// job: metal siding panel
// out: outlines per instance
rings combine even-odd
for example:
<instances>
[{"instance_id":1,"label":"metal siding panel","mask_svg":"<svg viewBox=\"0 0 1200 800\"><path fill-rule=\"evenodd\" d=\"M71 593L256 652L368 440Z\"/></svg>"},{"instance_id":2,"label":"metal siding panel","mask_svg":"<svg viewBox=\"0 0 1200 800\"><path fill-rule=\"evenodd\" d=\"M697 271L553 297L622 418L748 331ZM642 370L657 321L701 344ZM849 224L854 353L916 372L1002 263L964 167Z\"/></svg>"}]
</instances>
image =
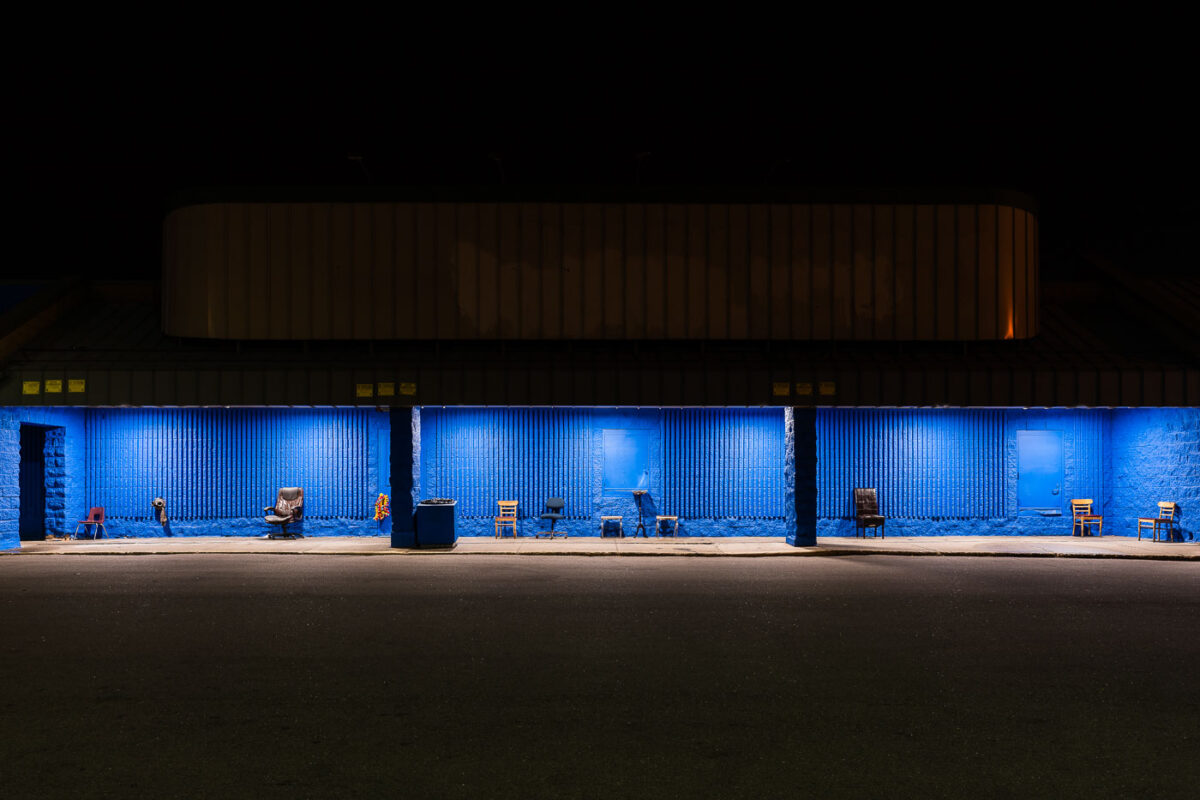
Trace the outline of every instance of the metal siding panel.
<instances>
[{"instance_id":1,"label":"metal siding panel","mask_svg":"<svg viewBox=\"0 0 1200 800\"><path fill-rule=\"evenodd\" d=\"M267 270L253 266L267 263L268 234L267 229L267 210L262 204L250 204L248 208L247 230L248 238L248 298L262 300L255 310L259 313L248 313L248 338L265 339L269 334L270 302L266 299L271 296Z\"/></svg>"},{"instance_id":2,"label":"metal siding panel","mask_svg":"<svg viewBox=\"0 0 1200 800\"><path fill-rule=\"evenodd\" d=\"M578 204L565 204L562 209L563 221L562 249L563 253L563 306L562 317L564 338L583 339L583 289L582 266L583 240L583 208Z\"/></svg>"},{"instance_id":3,"label":"metal siding panel","mask_svg":"<svg viewBox=\"0 0 1200 800\"><path fill-rule=\"evenodd\" d=\"M332 278L331 260L332 256L332 209L327 203L310 208L311 230L310 330L312 337L318 339L332 338L332 297L330 289Z\"/></svg>"},{"instance_id":4,"label":"metal siding panel","mask_svg":"<svg viewBox=\"0 0 1200 800\"><path fill-rule=\"evenodd\" d=\"M978 265L978 249L976 227L976 207L972 205L961 205L957 207L956 301L957 311L956 338L962 340L974 340L979 338L978 315L978 291L977 287Z\"/></svg>"},{"instance_id":5,"label":"metal siding panel","mask_svg":"<svg viewBox=\"0 0 1200 800\"><path fill-rule=\"evenodd\" d=\"M415 247L414 251L415 271L415 297L416 339L432 339L437 338L438 325L437 320L437 304L434 294L437 289L435 239L435 212L431 204L415 204Z\"/></svg>"},{"instance_id":6,"label":"metal siding panel","mask_svg":"<svg viewBox=\"0 0 1200 800\"><path fill-rule=\"evenodd\" d=\"M792 258L791 251L791 218L789 206L772 204L769 208L768 225L769 230L768 237L770 329L770 338L778 340L788 339L791 335L791 329L793 313L791 306Z\"/></svg>"},{"instance_id":7,"label":"metal siding panel","mask_svg":"<svg viewBox=\"0 0 1200 800\"><path fill-rule=\"evenodd\" d=\"M456 292L454 302L458 338L473 340L479 339L480 302L479 279L479 239L477 207L472 204L453 205L454 225L454 234L452 245Z\"/></svg>"},{"instance_id":8,"label":"metal siding panel","mask_svg":"<svg viewBox=\"0 0 1200 800\"><path fill-rule=\"evenodd\" d=\"M853 207L845 204L835 204L832 208L833 215L831 251L832 255L833 301L833 338L841 340L853 339L853 253Z\"/></svg>"},{"instance_id":9,"label":"metal siding panel","mask_svg":"<svg viewBox=\"0 0 1200 800\"><path fill-rule=\"evenodd\" d=\"M261 307L268 307L268 338L280 340L292 338L291 323L292 318L289 253L288 248L290 236L286 206L272 204L267 207L267 224L268 292Z\"/></svg>"},{"instance_id":10,"label":"metal siding panel","mask_svg":"<svg viewBox=\"0 0 1200 800\"><path fill-rule=\"evenodd\" d=\"M997 228L997 312L998 332L1005 338L1011 338L1014 334L1013 280L1014 261L1013 254L1013 231L1012 208L999 205Z\"/></svg>"},{"instance_id":11,"label":"metal siding panel","mask_svg":"<svg viewBox=\"0 0 1200 800\"><path fill-rule=\"evenodd\" d=\"M936 247L935 234L935 215L933 206L923 205L916 207L915 218L915 230L916 244L914 264L915 282L914 310L915 320L915 338L921 340L932 340L936 338L936 295L935 272Z\"/></svg>"},{"instance_id":12,"label":"metal siding panel","mask_svg":"<svg viewBox=\"0 0 1200 800\"><path fill-rule=\"evenodd\" d=\"M290 315L291 321L289 338L308 339L313 338L312 268L314 245L312 237L313 226L311 217L314 208L308 204L296 203L287 205L288 234L287 249L289 254L288 269L288 278L290 293ZM377 295L374 300L380 302Z\"/></svg>"},{"instance_id":13,"label":"metal siding panel","mask_svg":"<svg viewBox=\"0 0 1200 800\"><path fill-rule=\"evenodd\" d=\"M1038 221L1035 215L1028 214L1028 253L1029 279L1027 283L1028 289L1026 296L1027 332L1028 336L1032 337L1038 334L1040 327L1039 321L1040 275L1040 258L1038 238Z\"/></svg>"},{"instance_id":14,"label":"metal siding panel","mask_svg":"<svg viewBox=\"0 0 1200 800\"><path fill-rule=\"evenodd\" d=\"M1014 230L1013 234L1014 244L1014 282L1013 286L1014 302L1013 318L1014 316L1013 335L1017 338L1025 338L1027 334L1025 314L1027 289L1026 234L1025 226L1027 215L1023 210L1015 210L1014 215Z\"/></svg>"},{"instance_id":15,"label":"metal siding panel","mask_svg":"<svg viewBox=\"0 0 1200 800\"><path fill-rule=\"evenodd\" d=\"M499 317L500 303L499 231L499 207L495 204L483 204L478 207L479 248L478 253L478 321L479 337L483 339L499 337L500 327Z\"/></svg>"},{"instance_id":16,"label":"metal siding panel","mask_svg":"<svg viewBox=\"0 0 1200 800\"><path fill-rule=\"evenodd\" d=\"M210 336L229 336L227 271L228 267L226 256L229 246L229 233L226 222L227 208L221 205L207 205L202 207L202 223L205 228L200 258L202 265L200 277L204 284L204 291L193 296L193 300L202 300L206 306L206 328Z\"/></svg>"},{"instance_id":17,"label":"metal siding panel","mask_svg":"<svg viewBox=\"0 0 1200 800\"><path fill-rule=\"evenodd\" d=\"M604 335L604 267L603 263L604 217L602 205L586 204L583 208L583 238L582 271L584 296L583 301L583 339L601 339Z\"/></svg>"},{"instance_id":18,"label":"metal siding panel","mask_svg":"<svg viewBox=\"0 0 1200 800\"><path fill-rule=\"evenodd\" d=\"M793 339L803 340L812 339L811 298L812 286L810 242L811 238L809 205L790 205L788 209L787 249L789 254L788 270L790 278L788 336Z\"/></svg>"},{"instance_id":19,"label":"metal siding panel","mask_svg":"<svg viewBox=\"0 0 1200 800\"><path fill-rule=\"evenodd\" d=\"M459 275L455 259L456 249L454 245L455 227L455 216L453 203L436 203L434 207L434 260L435 296L433 300L437 310L435 327L437 339L458 339L458 326L459 316L457 307L460 289L458 281ZM523 276L518 273L518 287Z\"/></svg>"},{"instance_id":20,"label":"metal siding panel","mask_svg":"<svg viewBox=\"0 0 1200 800\"><path fill-rule=\"evenodd\" d=\"M353 211L350 205L342 203L331 204L330 247L330 278L329 293L330 337L334 339L349 339L353 334L351 314L354 279L353 271L354 241Z\"/></svg>"},{"instance_id":21,"label":"metal siding panel","mask_svg":"<svg viewBox=\"0 0 1200 800\"><path fill-rule=\"evenodd\" d=\"M374 259L372 248L375 239L371 229L372 217L371 206L365 203L350 204L350 273L349 296L342 296L342 302L346 303L342 312L349 318L350 339L370 338L373 327L372 321L374 289L371 279L371 269Z\"/></svg>"},{"instance_id":22,"label":"metal siding panel","mask_svg":"<svg viewBox=\"0 0 1200 800\"><path fill-rule=\"evenodd\" d=\"M542 222L542 237L540 243L540 271L542 286L540 331L545 338L553 340L562 337L563 324L562 206L558 204L543 204L539 210L539 216Z\"/></svg>"},{"instance_id":23,"label":"metal siding panel","mask_svg":"<svg viewBox=\"0 0 1200 800\"><path fill-rule=\"evenodd\" d=\"M894 260L894 205L876 205L873 210L873 232L874 314L875 325L874 330L876 338L896 338L896 294ZM797 308L805 307L798 304Z\"/></svg>"},{"instance_id":24,"label":"metal siding panel","mask_svg":"<svg viewBox=\"0 0 1200 800\"><path fill-rule=\"evenodd\" d=\"M625 309L623 301L625 294L624 247L624 209L622 205L608 204L602 207L603 221L603 234L600 266L603 290L600 298L602 303L601 323L604 338L622 338L625 327Z\"/></svg>"},{"instance_id":25,"label":"metal siding panel","mask_svg":"<svg viewBox=\"0 0 1200 800\"><path fill-rule=\"evenodd\" d=\"M417 219L415 206L410 203L395 204L393 211L394 236L393 263L395 282L393 301L396 335L400 339L419 339L418 316L419 297L417 289L418 271L417 246ZM485 309L481 309L481 317Z\"/></svg>"},{"instance_id":26,"label":"metal siding panel","mask_svg":"<svg viewBox=\"0 0 1200 800\"><path fill-rule=\"evenodd\" d=\"M936 337L940 340L952 340L956 338L956 313L957 287L956 262L957 250L955 237L956 209L951 205L938 205L936 209L935 231L936 241L936 263L934 271L935 279Z\"/></svg>"},{"instance_id":27,"label":"metal siding panel","mask_svg":"<svg viewBox=\"0 0 1200 800\"><path fill-rule=\"evenodd\" d=\"M750 308L748 300L749 282L747 206L738 204L729 207L728 261L729 279L728 304L729 318L729 331L731 339L747 339L750 335Z\"/></svg>"},{"instance_id":28,"label":"metal siding panel","mask_svg":"<svg viewBox=\"0 0 1200 800\"><path fill-rule=\"evenodd\" d=\"M686 250L687 254L685 279L686 287L686 325L687 337L693 339L708 338L710 334L707 319L707 281L708 277L707 262L707 207L702 205L693 205L688 207Z\"/></svg>"},{"instance_id":29,"label":"metal siding panel","mask_svg":"<svg viewBox=\"0 0 1200 800\"><path fill-rule=\"evenodd\" d=\"M751 339L767 339L770 334L770 309L769 236L768 207L763 205L751 205L748 209L748 256L749 282L748 325Z\"/></svg>"},{"instance_id":30,"label":"metal siding panel","mask_svg":"<svg viewBox=\"0 0 1200 800\"><path fill-rule=\"evenodd\" d=\"M893 233L895 245L895 273L894 277L896 314L895 324L896 338L900 340L909 340L916 337L915 295L915 208L911 206L896 206Z\"/></svg>"},{"instance_id":31,"label":"metal siding panel","mask_svg":"<svg viewBox=\"0 0 1200 800\"><path fill-rule=\"evenodd\" d=\"M371 309L371 337L375 339L396 339L395 303L395 273L392 268L395 261L394 249L396 234L394 223L394 209L392 204L379 203L371 206L371 251L370 278L372 287L368 302L360 304Z\"/></svg>"},{"instance_id":32,"label":"metal siding panel","mask_svg":"<svg viewBox=\"0 0 1200 800\"><path fill-rule=\"evenodd\" d=\"M1002 336L1003 332L997 322L998 316L997 296L998 292L998 280L996 268L996 247L997 208L993 205L980 205L977 212L978 222L977 251L978 269L977 302L980 337L990 339Z\"/></svg>"},{"instance_id":33,"label":"metal siding panel","mask_svg":"<svg viewBox=\"0 0 1200 800\"><path fill-rule=\"evenodd\" d=\"M687 297L686 252L687 246L686 231L687 219L685 206L672 204L665 207L665 222L664 251L665 257L664 300L665 337L675 339L685 338L687 334Z\"/></svg>"},{"instance_id":34,"label":"metal siding panel","mask_svg":"<svg viewBox=\"0 0 1200 800\"><path fill-rule=\"evenodd\" d=\"M545 329L541 324L544 302L542 295L544 287L543 276L540 207L534 203L522 203L519 207L519 225L520 229L519 252L520 288L518 330L521 338L532 339L546 337Z\"/></svg>"},{"instance_id":35,"label":"metal siding panel","mask_svg":"<svg viewBox=\"0 0 1200 800\"><path fill-rule=\"evenodd\" d=\"M853 339L870 339L875 337L877 317L874 285L875 281L873 251L874 239L874 222L872 205L857 204L853 207L852 228L852 247L853 279L852 296L853 318L852 323Z\"/></svg>"},{"instance_id":36,"label":"metal siding panel","mask_svg":"<svg viewBox=\"0 0 1200 800\"><path fill-rule=\"evenodd\" d=\"M706 313L709 339L729 339L729 311L730 305L728 252L729 244L728 205L710 205L708 209L707 222L708 239L707 244L707 304Z\"/></svg>"}]
</instances>

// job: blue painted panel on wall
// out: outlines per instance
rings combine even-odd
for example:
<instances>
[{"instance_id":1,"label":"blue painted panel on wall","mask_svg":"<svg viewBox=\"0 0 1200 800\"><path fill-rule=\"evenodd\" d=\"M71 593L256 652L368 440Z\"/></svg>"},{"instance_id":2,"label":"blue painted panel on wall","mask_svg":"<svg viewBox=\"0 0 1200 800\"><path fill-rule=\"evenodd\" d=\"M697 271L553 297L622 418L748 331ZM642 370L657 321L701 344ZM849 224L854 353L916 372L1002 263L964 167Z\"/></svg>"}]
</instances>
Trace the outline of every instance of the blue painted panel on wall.
<instances>
[{"instance_id":1,"label":"blue painted panel on wall","mask_svg":"<svg viewBox=\"0 0 1200 800\"><path fill-rule=\"evenodd\" d=\"M379 475L369 468L368 410L326 409L119 409L87 411L87 503L105 507L110 518L149 519L152 498L165 497L171 521L261 516L263 507L273 504L281 486L301 486L305 492L305 519L339 518L366 519L372 512Z\"/></svg>"},{"instance_id":2,"label":"blue painted panel on wall","mask_svg":"<svg viewBox=\"0 0 1200 800\"><path fill-rule=\"evenodd\" d=\"M1063 464L1063 447L1062 432L1055 430L1017 430L1018 486L1018 508L1041 509L1060 509L1062 504Z\"/></svg>"},{"instance_id":3,"label":"blue painted panel on wall","mask_svg":"<svg viewBox=\"0 0 1200 800\"><path fill-rule=\"evenodd\" d=\"M818 453L818 517L847 519L853 515L852 488L876 488L882 514L890 518L931 519L967 519L1003 517L1005 496L1004 411L994 410L941 410L925 409L881 410L820 409L817 415Z\"/></svg>"},{"instance_id":4,"label":"blue painted panel on wall","mask_svg":"<svg viewBox=\"0 0 1200 800\"><path fill-rule=\"evenodd\" d=\"M637 515L630 490L635 487L652 490L664 514L679 515L690 532L702 530L690 520L783 520L785 515L785 462L784 417L781 409L483 409L421 409L421 494L457 498L461 517L487 520L494 516L498 499L517 499L521 517L537 516L546 497L560 496L566 499L568 519L589 520L603 514ZM728 535L733 528L707 530L705 535Z\"/></svg>"},{"instance_id":5,"label":"blue painted panel on wall","mask_svg":"<svg viewBox=\"0 0 1200 800\"><path fill-rule=\"evenodd\" d=\"M635 489L648 489L650 472L650 432L645 430L604 429L603 434L603 488L606 493L620 493L629 492Z\"/></svg>"}]
</instances>

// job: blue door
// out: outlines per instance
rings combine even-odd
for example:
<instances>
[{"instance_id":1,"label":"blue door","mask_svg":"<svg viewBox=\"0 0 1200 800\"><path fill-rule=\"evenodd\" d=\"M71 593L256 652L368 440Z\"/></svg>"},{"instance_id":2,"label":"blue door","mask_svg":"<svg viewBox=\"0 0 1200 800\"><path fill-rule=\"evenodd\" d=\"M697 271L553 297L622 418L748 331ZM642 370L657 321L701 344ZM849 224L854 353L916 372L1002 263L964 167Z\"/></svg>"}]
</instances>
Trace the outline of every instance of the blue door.
<instances>
[{"instance_id":1,"label":"blue door","mask_svg":"<svg viewBox=\"0 0 1200 800\"><path fill-rule=\"evenodd\" d=\"M1021 430L1017 432L1018 468L1018 508L1062 510L1063 455L1061 431L1035 430Z\"/></svg>"}]
</instances>

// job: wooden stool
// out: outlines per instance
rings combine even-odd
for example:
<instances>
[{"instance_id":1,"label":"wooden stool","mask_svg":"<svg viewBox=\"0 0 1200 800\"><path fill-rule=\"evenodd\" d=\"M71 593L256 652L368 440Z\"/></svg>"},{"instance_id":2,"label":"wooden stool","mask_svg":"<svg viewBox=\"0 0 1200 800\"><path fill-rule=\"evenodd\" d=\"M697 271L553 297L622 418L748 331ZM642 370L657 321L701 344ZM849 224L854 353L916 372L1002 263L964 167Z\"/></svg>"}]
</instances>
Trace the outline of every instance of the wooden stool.
<instances>
[{"instance_id":1,"label":"wooden stool","mask_svg":"<svg viewBox=\"0 0 1200 800\"><path fill-rule=\"evenodd\" d=\"M662 532L660 525L661 521L669 521L673 523L673 525L670 536L677 537L679 521L679 516L656 515L656 521L655 526L657 535L663 536L667 534Z\"/></svg>"},{"instance_id":2,"label":"wooden stool","mask_svg":"<svg viewBox=\"0 0 1200 800\"><path fill-rule=\"evenodd\" d=\"M600 534L601 538L604 538L605 532L605 522L616 522L618 527L618 531L620 538L624 538L623 527L623 516L601 516L600 529Z\"/></svg>"},{"instance_id":3,"label":"wooden stool","mask_svg":"<svg viewBox=\"0 0 1200 800\"><path fill-rule=\"evenodd\" d=\"M499 510L499 515L495 517L495 538L501 538L506 527L511 530L514 540L517 536L516 526L517 524L517 511L518 501L498 501Z\"/></svg>"}]
</instances>

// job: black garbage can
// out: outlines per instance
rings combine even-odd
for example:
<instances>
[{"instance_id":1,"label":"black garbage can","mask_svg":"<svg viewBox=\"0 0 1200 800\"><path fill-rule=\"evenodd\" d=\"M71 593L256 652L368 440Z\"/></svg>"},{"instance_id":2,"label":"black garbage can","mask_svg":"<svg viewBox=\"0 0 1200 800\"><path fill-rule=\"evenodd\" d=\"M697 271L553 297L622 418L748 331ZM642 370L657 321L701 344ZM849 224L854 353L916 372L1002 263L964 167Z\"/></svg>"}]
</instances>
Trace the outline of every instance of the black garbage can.
<instances>
[{"instance_id":1,"label":"black garbage can","mask_svg":"<svg viewBox=\"0 0 1200 800\"><path fill-rule=\"evenodd\" d=\"M457 541L456 522L456 500L443 498L429 498L418 503L414 516L415 547L454 547Z\"/></svg>"}]
</instances>

